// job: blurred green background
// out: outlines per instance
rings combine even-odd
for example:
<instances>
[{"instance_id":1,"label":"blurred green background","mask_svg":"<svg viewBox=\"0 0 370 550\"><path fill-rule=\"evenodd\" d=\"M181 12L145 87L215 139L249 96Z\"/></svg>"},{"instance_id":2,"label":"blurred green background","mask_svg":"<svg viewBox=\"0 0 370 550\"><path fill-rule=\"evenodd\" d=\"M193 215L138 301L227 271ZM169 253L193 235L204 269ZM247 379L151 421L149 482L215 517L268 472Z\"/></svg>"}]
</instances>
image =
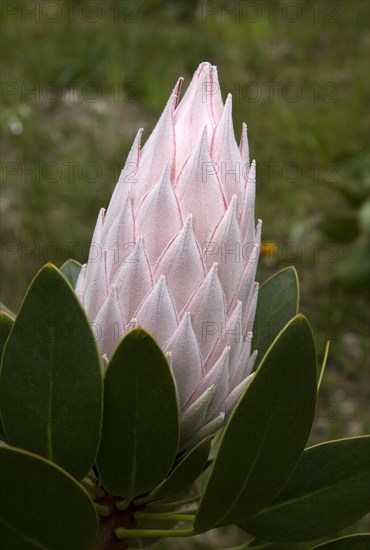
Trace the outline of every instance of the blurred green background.
<instances>
[{"instance_id":1,"label":"blurred green background","mask_svg":"<svg viewBox=\"0 0 370 550\"><path fill-rule=\"evenodd\" d=\"M302 309L311 319L321 358L327 338L333 341L311 441L359 434L368 430L369 366L369 252L369 4L366 0L318 1L233 2L156 0L130 1L27 1L1 2L2 35L2 164L1 234L2 240L2 301L16 311L36 269L49 259L59 265L70 256L84 262L99 207L106 206L137 129L144 126L146 140L179 75L185 76L185 87L199 63L207 60L217 65L224 98L229 91L233 93L235 131L238 140L242 122L247 121L251 154L258 164L257 216L263 219L263 240L273 243L264 247L257 278L260 282L283 266L295 264L301 280Z\"/></svg>"}]
</instances>

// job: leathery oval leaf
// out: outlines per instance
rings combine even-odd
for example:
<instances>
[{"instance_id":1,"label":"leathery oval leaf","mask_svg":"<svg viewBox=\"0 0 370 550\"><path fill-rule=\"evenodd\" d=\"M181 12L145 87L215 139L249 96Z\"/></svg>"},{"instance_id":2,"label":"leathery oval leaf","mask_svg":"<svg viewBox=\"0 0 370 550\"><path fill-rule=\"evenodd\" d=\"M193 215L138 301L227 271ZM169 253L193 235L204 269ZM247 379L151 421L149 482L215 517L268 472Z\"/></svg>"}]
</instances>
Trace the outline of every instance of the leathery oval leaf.
<instances>
[{"instance_id":1,"label":"leathery oval leaf","mask_svg":"<svg viewBox=\"0 0 370 550\"><path fill-rule=\"evenodd\" d=\"M370 533L360 533L353 535L347 536L331 540L319 545L312 548L312 550L368 550L370 546Z\"/></svg>"},{"instance_id":2,"label":"leathery oval leaf","mask_svg":"<svg viewBox=\"0 0 370 550\"><path fill-rule=\"evenodd\" d=\"M102 435L97 461L97 465L104 487L112 494L130 499L154 489L168 474L174 462L179 442L179 424L177 399L174 379L167 361L162 351L153 338L141 328L136 328L127 334L118 345L106 369L104 388L104 409Z\"/></svg>"},{"instance_id":3,"label":"leathery oval leaf","mask_svg":"<svg viewBox=\"0 0 370 550\"><path fill-rule=\"evenodd\" d=\"M205 469L210 451L211 441L211 437L208 437L201 441L182 458L182 459L170 473L166 479L153 491L151 495L154 498L158 499L170 497L190 488L191 484Z\"/></svg>"},{"instance_id":4,"label":"leathery oval leaf","mask_svg":"<svg viewBox=\"0 0 370 550\"><path fill-rule=\"evenodd\" d=\"M260 287L253 329L253 334L252 349L258 349L258 355L253 369L256 370L272 342L280 331L294 316L298 314L299 300L299 283L297 273L294 267L287 267L275 274L264 282Z\"/></svg>"},{"instance_id":5,"label":"leathery oval leaf","mask_svg":"<svg viewBox=\"0 0 370 550\"><path fill-rule=\"evenodd\" d=\"M214 462L195 520L195 528L201 531L229 524L237 523L255 514L265 506L281 491L302 453L310 431L314 415L316 396L316 354L312 331L307 321L302 315L298 315L282 330L268 351L249 386L233 411L223 432L219 450Z\"/></svg>"},{"instance_id":6,"label":"leathery oval leaf","mask_svg":"<svg viewBox=\"0 0 370 550\"><path fill-rule=\"evenodd\" d=\"M0 447L0 485L1 489L0 510L0 538L3 549L36 550L45 549L62 550L73 547L82 550L91 550L96 538L98 523L95 508L87 493L70 475L58 466L39 456L20 449L9 447Z\"/></svg>"},{"instance_id":7,"label":"leathery oval leaf","mask_svg":"<svg viewBox=\"0 0 370 550\"><path fill-rule=\"evenodd\" d=\"M0 392L1 414L6 436L10 444L38 454L58 464L79 480L90 471L96 457L101 428L103 391L101 365L94 337L86 316L72 288L57 268L49 263L39 271L30 286L5 346L0 377Z\"/></svg>"},{"instance_id":8,"label":"leathery oval leaf","mask_svg":"<svg viewBox=\"0 0 370 550\"><path fill-rule=\"evenodd\" d=\"M11 329L14 323L14 319L7 313L3 310L0 310L0 360L1 360L4 348ZM0 440L7 442L7 440L0 416ZM1 403L0 405L0 415L1 413Z\"/></svg>"},{"instance_id":9,"label":"leathery oval leaf","mask_svg":"<svg viewBox=\"0 0 370 550\"><path fill-rule=\"evenodd\" d=\"M315 540L340 531L367 513L370 509L369 495L370 491L370 436L363 436L326 442L307 448L303 453L292 475L283 490L269 506L258 514L239 524L241 528L256 537L262 537L271 542L291 543Z\"/></svg>"},{"instance_id":10,"label":"leathery oval leaf","mask_svg":"<svg viewBox=\"0 0 370 550\"><path fill-rule=\"evenodd\" d=\"M16 314L11 311L4 303L0 302L0 312L4 312L5 313L13 320L15 319L16 315Z\"/></svg>"},{"instance_id":11,"label":"leathery oval leaf","mask_svg":"<svg viewBox=\"0 0 370 550\"><path fill-rule=\"evenodd\" d=\"M75 288L80 271L82 267L80 263L73 259L68 259L60 268L60 270L66 278L73 288Z\"/></svg>"}]
</instances>

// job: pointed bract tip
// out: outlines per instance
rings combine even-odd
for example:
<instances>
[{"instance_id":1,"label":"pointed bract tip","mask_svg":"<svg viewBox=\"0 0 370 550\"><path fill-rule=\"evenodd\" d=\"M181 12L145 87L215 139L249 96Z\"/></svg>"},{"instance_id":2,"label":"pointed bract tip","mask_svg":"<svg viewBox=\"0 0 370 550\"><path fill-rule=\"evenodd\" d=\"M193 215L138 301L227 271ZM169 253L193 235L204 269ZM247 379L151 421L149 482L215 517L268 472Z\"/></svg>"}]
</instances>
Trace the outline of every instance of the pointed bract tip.
<instances>
[{"instance_id":1,"label":"pointed bract tip","mask_svg":"<svg viewBox=\"0 0 370 550\"><path fill-rule=\"evenodd\" d=\"M172 172L172 162L169 158L166 163L165 167L160 178L157 183L158 186L158 183L160 187L165 186L169 184L172 186L172 180L171 176ZM149 192L153 190L155 186L153 186L150 190Z\"/></svg>"},{"instance_id":2,"label":"pointed bract tip","mask_svg":"<svg viewBox=\"0 0 370 550\"><path fill-rule=\"evenodd\" d=\"M233 211L236 211L237 206L238 198L236 194L233 194L229 204L229 209Z\"/></svg>"},{"instance_id":3,"label":"pointed bract tip","mask_svg":"<svg viewBox=\"0 0 370 550\"><path fill-rule=\"evenodd\" d=\"M201 135L200 142L200 143L202 147L204 143L207 144L208 132L207 127L205 124Z\"/></svg>"},{"instance_id":4,"label":"pointed bract tip","mask_svg":"<svg viewBox=\"0 0 370 550\"><path fill-rule=\"evenodd\" d=\"M141 234L137 239L137 241L134 249L132 253L130 254L138 253L142 253L146 254L145 252L144 239L144 238Z\"/></svg>"},{"instance_id":5,"label":"pointed bract tip","mask_svg":"<svg viewBox=\"0 0 370 550\"><path fill-rule=\"evenodd\" d=\"M139 327L139 325L138 321L136 317L133 317L130 322L130 324L129 322L130 328L134 329Z\"/></svg>"},{"instance_id":6,"label":"pointed bract tip","mask_svg":"<svg viewBox=\"0 0 370 550\"><path fill-rule=\"evenodd\" d=\"M173 106L174 110L176 109L179 103L179 99L182 86L184 79L183 77L179 77L177 81L172 94L173 98Z\"/></svg>"},{"instance_id":7,"label":"pointed bract tip","mask_svg":"<svg viewBox=\"0 0 370 550\"><path fill-rule=\"evenodd\" d=\"M216 389L216 385L214 384L212 384L206 391L211 393L214 394Z\"/></svg>"},{"instance_id":8,"label":"pointed bract tip","mask_svg":"<svg viewBox=\"0 0 370 550\"><path fill-rule=\"evenodd\" d=\"M184 318L187 322L190 321L191 321L191 313L189 311L185 311L183 315L183 320Z\"/></svg>"},{"instance_id":9,"label":"pointed bract tip","mask_svg":"<svg viewBox=\"0 0 370 550\"><path fill-rule=\"evenodd\" d=\"M106 209L102 207L99 211L98 218L101 223L101 227L102 226L104 225L105 215Z\"/></svg>"},{"instance_id":10,"label":"pointed bract tip","mask_svg":"<svg viewBox=\"0 0 370 550\"><path fill-rule=\"evenodd\" d=\"M209 71L212 70L212 66L210 62L206 61L200 63L196 71L197 73L199 70L199 74L205 71Z\"/></svg>"},{"instance_id":11,"label":"pointed bract tip","mask_svg":"<svg viewBox=\"0 0 370 550\"><path fill-rule=\"evenodd\" d=\"M190 212L187 216L183 225L183 228L185 228L185 231L189 231L193 226L193 216Z\"/></svg>"},{"instance_id":12,"label":"pointed bract tip","mask_svg":"<svg viewBox=\"0 0 370 550\"><path fill-rule=\"evenodd\" d=\"M164 274L162 274L159 278L157 284L157 286L165 286L167 285L166 278Z\"/></svg>"}]
</instances>

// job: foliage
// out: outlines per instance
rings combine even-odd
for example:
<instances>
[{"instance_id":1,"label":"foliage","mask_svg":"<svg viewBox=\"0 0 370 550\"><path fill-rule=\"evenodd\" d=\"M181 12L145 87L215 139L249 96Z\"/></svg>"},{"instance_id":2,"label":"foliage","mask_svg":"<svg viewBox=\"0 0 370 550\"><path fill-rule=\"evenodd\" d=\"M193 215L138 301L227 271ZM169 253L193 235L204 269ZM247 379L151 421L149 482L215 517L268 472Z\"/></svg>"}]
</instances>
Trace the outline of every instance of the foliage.
<instances>
[{"instance_id":1,"label":"foliage","mask_svg":"<svg viewBox=\"0 0 370 550\"><path fill-rule=\"evenodd\" d=\"M175 387L169 364L155 340L141 328L136 328L123 337L104 371L104 398L103 402L101 362L89 323L68 280L56 267L48 264L34 277L14 322L7 313L2 313L2 338L5 343L0 374L0 409L4 444L0 447L2 502L0 509L0 533L8 548L63 548L71 541L81 548L110 548L129 540L135 548L161 537L191 537L217 527L236 524L250 535L273 544L316 542L340 531L367 513L370 484L368 456L370 437L361 437L329 442L305 449L314 417L317 391L321 378L317 368L315 343L309 323L301 313L296 314L299 292L297 275L290 270L281 271L264 283L266 296L284 296L285 303L294 305L287 321L273 299L259 302L258 323L284 320L277 335L266 345L252 381L244 391L222 430L222 434L210 455L210 437L184 452L179 452L179 415ZM100 518L97 538L96 512ZM344 543L332 541L331 545L342 547ZM190 511L184 506L190 502L194 503ZM58 535L61 518L64 531ZM57 493L58 507L52 500ZM178 524L191 525L183 529Z\"/></svg>"},{"instance_id":2,"label":"foliage","mask_svg":"<svg viewBox=\"0 0 370 550\"><path fill-rule=\"evenodd\" d=\"M292 264L299 268L303 290L302 310L309 315L320 356L329 337L332 341L329 363L318 398L311 442L322 440L325 434L335 438L362 433L367 420L367 376L365 366L368 352L366 288L357 282L349 291L336 277L340 262L345 261L346 279L363 280L365 245L369 205L360 198L347 199L341 188L351 192L366 187L367 170L368 126L366 117L368 86L368 56L367 52L369 5L361 0L330 2L294 2L300 15L290 21L286 16L286 2L279 2L273 14L264 2L260 17L239 19L234 15L204 14L201 1L186 9L181 1L132 2L101 0L102 16L89 22L82 11L88 2L63 3L76 6L73 17L65 9L57 22L22 14L20 1L14 15L4 16L2 35L3 115L0 120L2 132L2 225L2 298L16 313L31 276L48 260L61 264L72 255L76 260L85 261L96 212L114 186L137 127L144 126L147 135L179 73L188 81L197 63L205 58L217 63L223 76L223 95L233 90L237 125L247 120L258 168L257 214L266 221L264 238L276 243L271 258L263 257L259 279L270 277L274 269ZM80 517L73 507L59 515L58 498L37 485L44 473L33 480L27 494L37 495L37 509L13 489L13 478L23 484L22 472L26 464L29 472L46 470L70 492L70 475L47 460L24 450L5 451L0 449L3 468L13 456L4 488L17 496L16 507L23 503L31 521L47 518L53 527L53 514L81 549L85 547L70 519L89 516L88 528L92 537L94 520L84 493L77 491L82 503ZM168 477L148 494L147 510L171 510L169 498L183 498L183 488L175 473L180 471L190 486L188 459L197 475L203 468L207 442L199 454L178 456ZM346 210L343 228L350 227L353 236L360 231L355 241L344 243L318 226L332 213ZM368 548L368 535L342 536L360 528L353 526L333 542L311 542L308 546L346 550ZM104 494L97 490L94 470L81 482L96 503L104 506ZM5 343L16 315L1 305L1 347ZM31 410L25 402L27 420L43 420L45 403ZM255 540L249 547L278 550L288 545ZM297 101L289 101L283 92L290 82L302 93ZM10 495L3 498L2 518L13 512ZM263 521L264 513L249 518L248 523ZM73 270L61 269L73 285ZM179 488L180 495L173 495L170 480ZM203 547L197 536L189 548ZM200 478L203 484L209 473L208 467ZM0 439L7 439L0 421ZM307 546L299 543L289 546L293 550ZM91 458L81 453L86 465ZM132 19L132 5L136 11L136 19ZM165 493L166 481L172 493Z\"/></svg>"}]
</instances>

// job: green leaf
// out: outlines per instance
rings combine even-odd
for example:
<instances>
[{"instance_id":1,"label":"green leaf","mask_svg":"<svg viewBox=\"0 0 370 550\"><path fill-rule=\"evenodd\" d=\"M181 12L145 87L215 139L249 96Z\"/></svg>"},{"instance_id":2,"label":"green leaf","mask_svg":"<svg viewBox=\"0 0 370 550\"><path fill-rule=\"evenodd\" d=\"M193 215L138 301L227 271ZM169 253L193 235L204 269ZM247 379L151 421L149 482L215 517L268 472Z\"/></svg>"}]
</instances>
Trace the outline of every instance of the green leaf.
<instances>
[{"instance_id":1,"label":"green leaf","mask_svg":"<svg viewBox=\"0 0 370 550\"><path fill-rule=\"evenodd\" d=\"M76 481L65 471L41 457L22 450L9 447L0 447L0 484L1 488L0 511L0 537L2 548L10 550L65 550L72 547L81 550L91 550L97 534L97 517L94 506L88 495Z\"/></svg>"},{"instance_id":2,"label":"green leaf","mask_svg":"<svg viewBox=\"0 0 370 550\"><path fill-rule=\"evenodd\" d=\"M0 357L1 357L8 337L11 329L14 323L14 319L8 314L4 311L0 311Z\"/></svg>"},{"instance_id":3,"label":"green leaf","mask_svg":"<svg viewBox=\"0 0 370 550\"><path fill-rule=\"evenodd\" d=\"M221 441L224 428L224 426L222 426L214 435L212 439L210 452L208 460L213 461L217 454L220 446Z\"/></svg>"},{"instance_id":4,"label":"green leaf","mask_svg":"<svg viewBox=\"0 0 370 550\"><path fill-rule=\"evenodd\" d=\"M75 260L71 259L68 259L60 268L60 270L67 279L73 288L75 288L80 271L82 267L80 263Z\"/></svg>"},{"instance_id":5,"label":"green leaf","mask_svg":"<svg viewBox=\"0 0 370 550\"><path fill-rule=\"evenodd\" d=\"M10 317L14 320L16 316L6 305L1 302L0 303L0 312L4 312Z\"/></svg>"},{"instance_id":6,"label":"green leaf","mask_svg":"<svg viewBox=\"0 0 370 550\"><path fill-rule=\"evenodd\" d=\"M221 550L307 550L306 546L298 545L287 545L273 544L254 539L248 543L237 547L228 548L224 548Z\"/></svg>"},{"instance_id":7,"label":"green leaf","mask_svg":"<svg viewBox=\"0 0 370 550\"><path fill-rule=\"evenodd\" d=\"M324 355L320 369L318 375L318 390L320 389L322 381L326 366L330 348L331 341L327 341L325 348Z\"/></svg>"},{"instance_id":8,"label":"green leaf","mask_svg":"<svg viewBox=\"0 0 370 550\"><path fill-rule=\"evenodd\" d=\"M305 550L306 548L305 546L294 544L295 545L279 544L275 544L261 541L261 540L254 539L250 543L245 546L245 550ZM244 550L243 548L239 550Z\"/></svg>"},{"instance_id":9,"label":"green leaf","mask_svg":"<svg viewBox=\"0 0 370 550\"><path fill-rule=\"evenodd\" d=\"M179 435L179 426L177 402L174 380L165 356L153 338L140 327L125 335L116 349L106 370L104 389L104 409L102 435L97 462L100 475L104 486L112 495L119 495L131 499L156 487L168 474L173 464L177 452Z\"/></svg>"},{"instance_id":10,"label":"green leaf","mask_svg":"<svg viewBox=\"0 0 370 550\"><path fill-rule=\"evenodd\" d=\"M316 357L313 336L310 326L302 315L298 315L281 331L260 365L251 383L233 411L223 433L220 448L212 467L211 472L195 521L195 528L201 531L238 522L256 513L272 500L282 489L296 464L307 440L314 415L316 396Z\"/></svg>"},{"instance_id":11,"label":"green leaf","mask_svg":"<svg viewBox=\"0 0 370 550\"><path fill-rule=\"evenodd\" d=\"M290 320L298 313L299 297L299 285L297 273L294 267L289 267L282 270L264 282L260 287L253 329L253 334L252 349L258 349L258 355L254 369L256 370L272 342L285 325Z\"/></svg>"},{"instance_id":12,"label":"green leaf","mask_svg":"<svg viewBox=\"0 0 370 550\"><path fill-rule=\"evenodd\" d=\"M211 436L199 442L190 452L188 452L185 456L162 483L162 484L151 493L152 496L158 499L175 495L188 488L191 484L203 471L205 469L210 450L211 442Z\"/></svg>"},{"instance_id":13,"label":"green leaf","mask_svg":"<svg viewBox=\"0 0 370 550\"><path fill-rule=\"evenodd\" d=\"M312 548L311 550L368 550L370 547L370 533L365 533L363 534L359 534L343 537L336 539L331 540L319 545Z\"/></svg>"},{"instance_id":14,"label":"green leaf","mask_svg":"<svg viewBox=\"0 0 370 550\"><path fill-rule=\"evenodd\" d=\"M5 345L11 329L13 325L14 321L4 310L0 310L0 359L1 359ZM6 439L5 431L2 424L1 417L0 418L0 440L7 442L7 437ZM1 406L0 409L1 411Z\"/></svg>"},{"instance_id":15,"label":"green leaf","mask_svg":"<svg viewBox=\"0 0 370 550\"><path fill-rule=\"evenodd\" d=\"M0 381L0 397L3 425L10 444L41 455L60 465L78 479L82 478L90 471L95 459L100 435L102 411L102 374L96 345L89 323L71 286L55 267L49 264L40 270L32 282L5 346Z\"/></svg>"},{"instance_id":16,"label":"green leaf","mask_svg":"<svg viewBox=\"0 0 370 550\"><path fill-rule=\"evenodd\" d=\"M273 542L302 542L317 539L331 534L343 529L364 515L369 511L370 478L369 464L370 448L370 436L326 442L306 449L285 488L269 506L258 514L239 524L242 529L256 537Z\"/></svg>"}]
</instances>

